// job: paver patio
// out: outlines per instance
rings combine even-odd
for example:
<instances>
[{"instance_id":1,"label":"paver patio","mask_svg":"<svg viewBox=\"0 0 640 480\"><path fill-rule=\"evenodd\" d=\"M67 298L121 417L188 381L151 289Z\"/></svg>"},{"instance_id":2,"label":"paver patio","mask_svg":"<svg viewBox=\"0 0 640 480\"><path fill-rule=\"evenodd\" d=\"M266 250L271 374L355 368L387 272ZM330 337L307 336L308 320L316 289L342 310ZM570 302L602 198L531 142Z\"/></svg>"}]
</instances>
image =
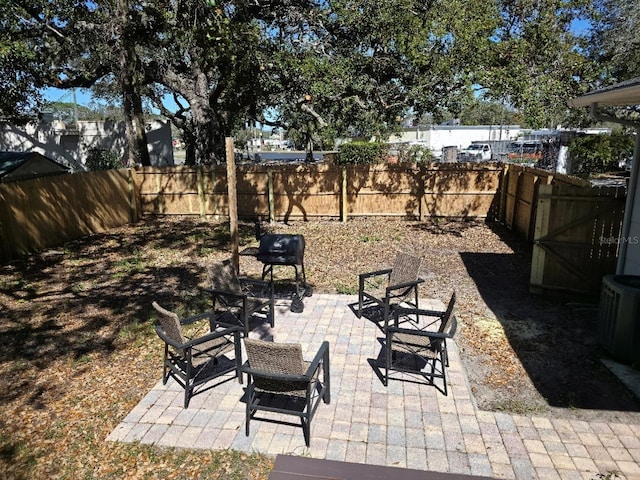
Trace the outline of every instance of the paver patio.
<instances>
[{"instance_id":1,"label":"paver patio","mask_svg":"<svg viewBox=\"0 0 640 480\"><path fill-rule=\"evenodd\" d=\"M287 302L277 304L275 327L253 330L251 337L273 338L276 342L300 342L306 359L311 358L324 340L330 341L331 404L320 404L312 425L310 449L305 446L302 429L298 426L252 421L250 436L245 436L243 385L231 378L193 397L188 409L182 408L184 390L171 379L165 387L160 380L162 343L158 340L158 383L123 420L109 436L108 441L139 442L161 446L203 449L232 449L274 455L284 453L309 456L314 458L512 479L595 479L597 474L619 472L619 479L640 479L640 425L610 424L481 411L477 409L470 391L455 342L450 342L449 393L446 397L433 386L396 380L384 387L374 367L382 361L382 333L373 322L355 317L351 306L357 303L357 296L316 294L304 300L305 308L302 314L290 313ZM423 300L420 305L429 308L443 308L439 300Z\"/></svg>"}]
</instances>

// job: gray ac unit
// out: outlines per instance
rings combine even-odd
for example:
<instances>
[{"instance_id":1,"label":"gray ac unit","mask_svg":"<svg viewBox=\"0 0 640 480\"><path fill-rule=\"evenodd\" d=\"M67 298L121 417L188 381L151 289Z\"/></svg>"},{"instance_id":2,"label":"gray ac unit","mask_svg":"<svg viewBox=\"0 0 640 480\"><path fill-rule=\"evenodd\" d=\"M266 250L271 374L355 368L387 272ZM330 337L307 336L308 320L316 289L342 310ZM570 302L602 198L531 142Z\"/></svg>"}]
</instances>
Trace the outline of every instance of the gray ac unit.
<instances>
[{"instance_id":1,"label":"gray ac unit","mask_svg":"<svg viewBox=\"0 0 640 480\"><path fill-rule=\"evenodd\" d=\"M600 343L613 357L622 362L640 366L640 276L630 275L607 275L603 279L600 302L600 312L598 326L598 338Z\"/></svg>"}]
</instances>

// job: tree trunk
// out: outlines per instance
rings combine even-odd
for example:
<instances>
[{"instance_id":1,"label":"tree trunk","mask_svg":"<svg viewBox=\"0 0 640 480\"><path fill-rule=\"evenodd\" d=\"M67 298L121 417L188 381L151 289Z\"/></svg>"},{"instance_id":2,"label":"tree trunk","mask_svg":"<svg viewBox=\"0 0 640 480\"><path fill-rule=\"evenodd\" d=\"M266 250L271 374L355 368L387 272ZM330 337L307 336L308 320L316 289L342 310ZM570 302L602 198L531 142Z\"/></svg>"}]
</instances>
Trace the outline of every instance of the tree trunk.
<instances>
[{"instance_id":1,"label":"tree trunk","mask_svg":"<svg viewBox=\"0 0 640 480\"><path fill-rule=\"evenodd\" d=\"M183 139L185 143L185 164L192 166L196 165L196 141L195 137L190 129L184 128L183 131Z\"/></svg>"},{"instance_id":2,"label":"tree trunk","mask_svg":"<svg viewBox=\"0 0 640 480\"><path fill-rule=\"evenodd\" d=\"M123 108L125 120L126 148L125 162L127 166L134 166L139 162L147 167L151 165L148 149L141 97L135 81L136 69L138 60L133 48L132 41L127 34L129 21L127 0L120 0L118 4L120 21L120 50L119 77L123 100Z\"/></svg>"},{"instance_id":3,"label":"tree trunk","mask_svg":"<svg viewBox=\"0 0 640 480\"><path fill-rule=\"evenodd\" d=\"M125 160L126 166L131 167L137 163L136 144L136 132L133 109L132 88L130 80L124 72L121 72L121 81L123 100L123 107L125 122L126 149Z\"/></svg>"},{"instance_id":4,"label":"tree trunk","mask_svg":"<svg viewBox=\"0 0 640 480\"><path fill-rule=\"evenodd\" d=\"M134 89L133 94L133 111L135 123L136 145L140 163L144 166L151 166L151 162L148 147L145 124L144 115L142 107L142 100L138 91Z\"/></svg>"}]
</instances>

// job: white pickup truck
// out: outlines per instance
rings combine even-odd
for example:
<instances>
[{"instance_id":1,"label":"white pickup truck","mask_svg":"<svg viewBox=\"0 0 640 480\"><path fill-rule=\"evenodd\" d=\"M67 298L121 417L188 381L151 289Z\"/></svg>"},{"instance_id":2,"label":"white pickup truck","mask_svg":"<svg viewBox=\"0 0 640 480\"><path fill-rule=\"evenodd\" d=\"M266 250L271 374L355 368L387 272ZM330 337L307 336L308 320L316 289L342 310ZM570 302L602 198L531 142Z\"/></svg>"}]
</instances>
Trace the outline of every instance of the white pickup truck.
<instances>
[{"instance_id":1,"label":"white pickup truck","mask_svg":"<svg viewBox=\"0 0 640 480\"><path fill-rule=\"evenodd\" d=\"M472 143L467 147L459 152L459 161L490 161L492 157L492 152L491 145L487 143Z\"/></svg>"}]
</instances>

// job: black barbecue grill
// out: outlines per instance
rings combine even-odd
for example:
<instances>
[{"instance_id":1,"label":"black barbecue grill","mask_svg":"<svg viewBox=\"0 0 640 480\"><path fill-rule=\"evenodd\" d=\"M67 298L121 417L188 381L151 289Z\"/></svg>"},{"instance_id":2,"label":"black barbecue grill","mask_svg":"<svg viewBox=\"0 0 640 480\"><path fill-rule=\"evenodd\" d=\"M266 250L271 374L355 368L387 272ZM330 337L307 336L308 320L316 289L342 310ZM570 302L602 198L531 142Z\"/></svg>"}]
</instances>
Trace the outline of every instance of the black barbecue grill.
<instances>
[{"instance_id":1,"label":"black barbecue grill","mask_svg":"<svg viewBox=\"0 0 640 480\"><path fill-rule=\"evenodd\" d=\"M260 242L257 255L257 259L263 263L263 271L262 276L263 280L268 275L270 275L270 280L273 285L273 267L277 265L286 266L292 266L295 270L295 283L296 289L291 307L291 311L299 313L303 311L304 306L302 302L302 297L311 295L311 289L306 282L306 276L304 266L304 259L305 241L303 235L277 234L265 234L260 237ZM300 273L303 276L300 282Z\"/></svg>"}]
</instances>

